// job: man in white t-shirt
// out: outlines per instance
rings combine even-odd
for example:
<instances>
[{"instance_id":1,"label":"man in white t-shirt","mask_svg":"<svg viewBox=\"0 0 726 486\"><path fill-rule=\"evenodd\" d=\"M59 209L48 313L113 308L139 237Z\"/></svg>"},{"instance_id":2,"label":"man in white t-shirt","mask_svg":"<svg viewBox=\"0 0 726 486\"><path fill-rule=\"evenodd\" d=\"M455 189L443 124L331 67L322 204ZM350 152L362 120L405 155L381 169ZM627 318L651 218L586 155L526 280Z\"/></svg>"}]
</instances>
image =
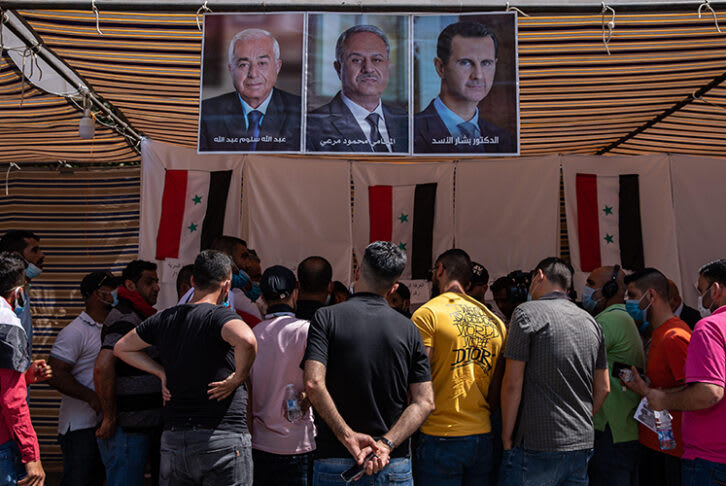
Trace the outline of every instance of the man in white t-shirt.
<instances>
[{"instance_id":1,"label":"man in white t-shirt","mask_svg":"<svg viewBox=\"0 0 726 486\"><path fill-rule=\"evenodd\" d=\"M60 486L102 486L105 477L103 464L101 460L94 432L101 420L101 409L99 400L94 388L93 375L94 364L101 347L101 332L104 321L116 300L117 279L109 272L97 271L86 275L81 282L81 294L85 302L85 310L59 333L51 350L49 362L53 368L54 376L49 380L50 385L62 393L59 421L59 440L63 455L63 474Z\"/></svg>"},{"instance_id":2,"label":"man in white t-shirt","mask_svg":"<svg viewBox=\"0 0 726 486\"><path fill-rule=\"evenodd\" d=\"M250 390L252 417L251 423L255 486L307 486L312 475L315 430L311 411L303 396L303 372L300 366L306 346L309 322L295 317L294 309L298 294L296 278L292 271L282 266L272 266L263 273L261 283L262 297L267 307L266 318L253 329L258 345L258 353L250 373ZM288 411L286 405L288 384L294 391L288 392L297 399L301 410Z\"/></svg>"}]
</instances>

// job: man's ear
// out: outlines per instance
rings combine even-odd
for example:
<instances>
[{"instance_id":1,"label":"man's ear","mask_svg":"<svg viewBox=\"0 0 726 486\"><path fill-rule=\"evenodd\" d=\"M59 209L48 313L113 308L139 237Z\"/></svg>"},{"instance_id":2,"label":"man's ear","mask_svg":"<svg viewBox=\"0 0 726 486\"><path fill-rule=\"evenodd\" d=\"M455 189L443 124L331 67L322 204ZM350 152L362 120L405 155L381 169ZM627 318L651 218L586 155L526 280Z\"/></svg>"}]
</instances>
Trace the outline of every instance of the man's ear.
<instances>
[{"instance_id":1,"label":"man's ear","mask_svg":"<svg viewBox=\"0 0 726 486\"><path fill-rule=\"evenodd\" d=\"M128 279L126 279L123 284L124 287L130 292L135 292L137 289L136 285L132 280Z\"/></svg>"},{"instance_id":2,"label":"man's ear","mask_svg":"<svg viewBox=\"0 0 726 486\"><path fill-rule=\"evenodd\" d=\"M332 281L331 281L328 286L328 294L333 294L334 285Z\"/></svg>"},{"instance_id":3,"label":"man's ear","mask_svg":"<svg viewBox=\"0 0 726 486\"><path fill-rule=\"evenodd\" d=\"M394 283L394 284L389 290L386 295L386 297L389 297L393 295L397 290L399 286L399 284L398 283Z\"/></svg>"},{"instance_id":4,"label":"man's ear","mask_svg":"<svg viewBox=\"0 0 726 486\"><path fill-rule=\"evenodd\" d=\"M443 80L445 79L445 76L444 72L445 64L440 58L436 57L433 60L436 71L439 77Z\"/></svg>"},{"instance_id":5,"label":"man's ear","mask_svg":"<svg viewBox=\"0 0 726 486\"><path fill-rule=\"evenodd\" d=\"M334 62L334 67L338 76L340 80L341 77L341 64L337 61Z\"/></svg>"},{"instance_id":6,"label":"man's ear","mask_svg":"<svg viewBox=\"0 0 726 486\"><path fill-rule=\"evenodd\" d=\"M280 71L282 66L282 60L280 59L279 58L276 62L276 71L278 75Z\"/></svg>"}]
</instances>

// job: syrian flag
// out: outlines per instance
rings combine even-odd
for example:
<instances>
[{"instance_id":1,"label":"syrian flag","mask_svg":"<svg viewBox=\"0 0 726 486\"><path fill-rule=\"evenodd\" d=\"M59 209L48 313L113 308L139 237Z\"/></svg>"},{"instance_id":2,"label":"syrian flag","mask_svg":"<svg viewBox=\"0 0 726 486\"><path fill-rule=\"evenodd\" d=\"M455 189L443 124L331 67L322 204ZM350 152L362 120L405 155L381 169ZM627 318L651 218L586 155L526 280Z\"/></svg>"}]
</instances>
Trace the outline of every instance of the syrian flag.
<instances>
[{"instance_id":1,"label":"syrian flag","mask_svg":"<svg viewBox=\"0 0 726 486\"><path fill-rule=\"evenodd\" d=\"M211 172L186 170L166 170L163 190L161 214L156 241L156 259L179 258L190 261L201 251L210 247L213 240L223 234L225 214L232 174L232 170Z\"/></svg>"},{"instance_id":2,"label":"syrian flag","mask_svg":"<svg viewBox=\"0 0 726 486\"><path fill-rule=\"evenodd\" d=\"M588 272L600 266L619 264L624 268L630 270L638 270L644 268L644 257L640 211L639 179L637 174L631 174L615 176L600 176L578 173L576 179L577 213L581 267L583 271Z\"/></svg>"},{"instance_id":3,"label":"syrian flag","mask_svg":"<svg viewBox=\"0 0 726 486\"><path fill-rule=\"evenodd\" d=\"M437 183L415 185L377 185L368 187L369 195L370 241L391 241L407 253L407 265L402 278L427 279L432 264L434 216Z\"/></svg>"}]
</instances>

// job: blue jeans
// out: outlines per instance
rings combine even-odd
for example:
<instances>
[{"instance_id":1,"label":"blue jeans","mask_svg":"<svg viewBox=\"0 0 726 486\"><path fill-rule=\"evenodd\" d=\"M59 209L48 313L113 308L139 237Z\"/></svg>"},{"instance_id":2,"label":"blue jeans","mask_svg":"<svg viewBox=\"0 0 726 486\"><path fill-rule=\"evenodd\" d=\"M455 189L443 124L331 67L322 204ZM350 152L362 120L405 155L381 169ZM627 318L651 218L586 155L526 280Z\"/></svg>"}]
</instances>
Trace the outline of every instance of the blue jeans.
<instances>
[{"instance_id":1,"label":"blue jeans","mask_svg":"<svg viewBox=\"0 0 726 486\"><path fill-rule=\"evenodd\" d=\"M359 486L414 486L411 469L411 461L407 458L393 458L390 462L383 470L376 474L369 476L363 475L356 483L350 483ZM314 464L313 481L313 486L345 486L347 483L341 478L340 474L355 464L353 459L332 458L315 460Z\"/></svg>"},{"instance_id":2,"label":"blue jeans","mask_svg":"<svg viewBox=\"0 0 726 486\"><path fill-rule=\"evenodd\" d=\"M233 432L221 430L195 428L187 430L165 430L162 435L161 450L160 486L251 486L253 477L251 450L251 438L249 432Z\"/></svg>"},{"instance_id":3,"label":"blue jeans","mask_svg":"<svg viewBox=\"0 0 726 486\"><path fill-rule=\"evenodd\" d=\"M719 486L726 485L726 464L722 463L718 463L701 459L689 460L682 460L682 486Z\"/></svg>"},{"instance_id":4,"label":"blue jeans","mask_svg":"<svg viewBox=\"0 0 726 486\"><path fill-rule=\"evenodd\" d=\"M417 486L489 486L492 466L493 438L491 433L456 437L443 437L433 436L421 433L416 451L416 461L415 482Z\"/></svg>"},{"instance_id":5,"label":"blue jeans","mask_svg":"<svg viewBox=\"0 0 726 486\"><path fill-rule=\"evenodd\" d=\"M13 486L17 484L17 481L26 476L26 472L21 460L19 449L15 441L11 440L0 445L0 486Z\"/></svg>"},{"instance_id":6,"label":"blue jeans","mask_svg":"<svg viewBox=\"0 0 726 486\"><path fill-rule=\"evenodd\" d=\"M588 476L587 472L588 462L592 455L592 449L561 452L539 451L526 450L520 447L516 447L512 449L504 451L499 480L499 486L588 486Z\"/></svg>"},{"instance_id":7,"label":"blue jeans","mask_svg":"<svg viewBox=\"0 0 726 486\"><path fill-rule=\"evenodd\" d=\"M63 458L63 471L60 486L103 486L105 474L95 434L95 428L88 428L68 432L59 436L59 443L61 447Z\"/></svg>"},{"instance_id":8,"label":"blue jeans","mask_svg":"<svg viewBox=\"0 0 726 486\"><path fill-rule=\"evenodd\" d=\"M309 486L312 484L313 452L287 455L276 454L270 453L255 449L252 449L252 457L254 465L254 486Z\"/></svg>"},{"instance_id":9,"label":"blue jeans","mask_svg":"<svg viewBox=\"0 0 726 486\"><path fill-rule=\"evenodd\" d=\"M595 431L595 440L594 453L589 465L590 486L608 486L612 485L625 486L638 486L638 473L640 448L638 440L618 443L613 443L612 433L607 425L604 431Z\"/></svg>"},{"instance_id":10,"label":"blue jeans","mask_svg":"<svg viewBox=\"0 0 726 486\"><path fill-rule=\"evenodd\" d=\"M106 472L107 486L143 486L145 467L149 456L152 439L150 433L126 432L118 425L115 432L111 439L97 439L98 447Z\"/></svg>"}]
</instances>

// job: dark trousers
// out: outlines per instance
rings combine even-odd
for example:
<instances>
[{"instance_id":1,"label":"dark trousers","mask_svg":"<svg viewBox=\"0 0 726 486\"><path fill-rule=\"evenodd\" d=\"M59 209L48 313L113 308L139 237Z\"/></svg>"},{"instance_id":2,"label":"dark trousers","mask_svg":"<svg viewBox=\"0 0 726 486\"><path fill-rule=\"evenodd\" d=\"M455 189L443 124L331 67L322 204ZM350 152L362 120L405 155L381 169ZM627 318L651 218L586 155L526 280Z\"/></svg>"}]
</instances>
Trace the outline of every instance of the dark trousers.
<instances>
[{"instance_id":1,"label":"dark trousers","mask_svg":"<svg viewBox=\"0 0 726 486\"><path fill-rule=\"evenodd\" d=\"M689 460L682 460L682 472L683 486L719 486L726 485L726 463L718 463L701 459Z\"/></svg>"},{"instance_id":2,"label":"dark trousers","mask_svg":"<svg viewBox=\"0 0 726 486\"><path fill-rule=\"evenodd\" d=\"M68 432L59 436L59 443L62 451L63 461L63 471L60 486L101 486L105 478L105 469L99 451L95 435L95 428L88 428Z\"/></svg>"},{"instance_id":3,"label":"dark trousers","mask_svg":"<svg viewBox=\"0 0 726 486\"><path fill-rule=\"evenodd\" d=\"M310 486L312 483L312 478L314 459L314 452L300 454L286 455L274 454L254 449L252 450L254 486Z\"/></svg>"},{"instance_id":4,"label":"dark trousers","mask_svg":"<svg viewBox=\"0 0 726 486\"><path fill-rule=\"evenodd\" d=\"M680 458L662 452L656 451L641 445L640 472L639 476L640 486L681 486L682 466L682 462Z\"/></svg>"},{"instance_id":5,"label":"dark trousers","mask_svg":"<svg viewBox=\"0 0 726 486\"><path fill-rule=\"evenodd\" d=\"M612 432L607 424L604 431L595 431L594 453L589 465L589 486L608 486L612 485L625 486L638 486L638 471L640 448L638 440L618 443L613 443Z\"/></svg>"}]
</instances>

